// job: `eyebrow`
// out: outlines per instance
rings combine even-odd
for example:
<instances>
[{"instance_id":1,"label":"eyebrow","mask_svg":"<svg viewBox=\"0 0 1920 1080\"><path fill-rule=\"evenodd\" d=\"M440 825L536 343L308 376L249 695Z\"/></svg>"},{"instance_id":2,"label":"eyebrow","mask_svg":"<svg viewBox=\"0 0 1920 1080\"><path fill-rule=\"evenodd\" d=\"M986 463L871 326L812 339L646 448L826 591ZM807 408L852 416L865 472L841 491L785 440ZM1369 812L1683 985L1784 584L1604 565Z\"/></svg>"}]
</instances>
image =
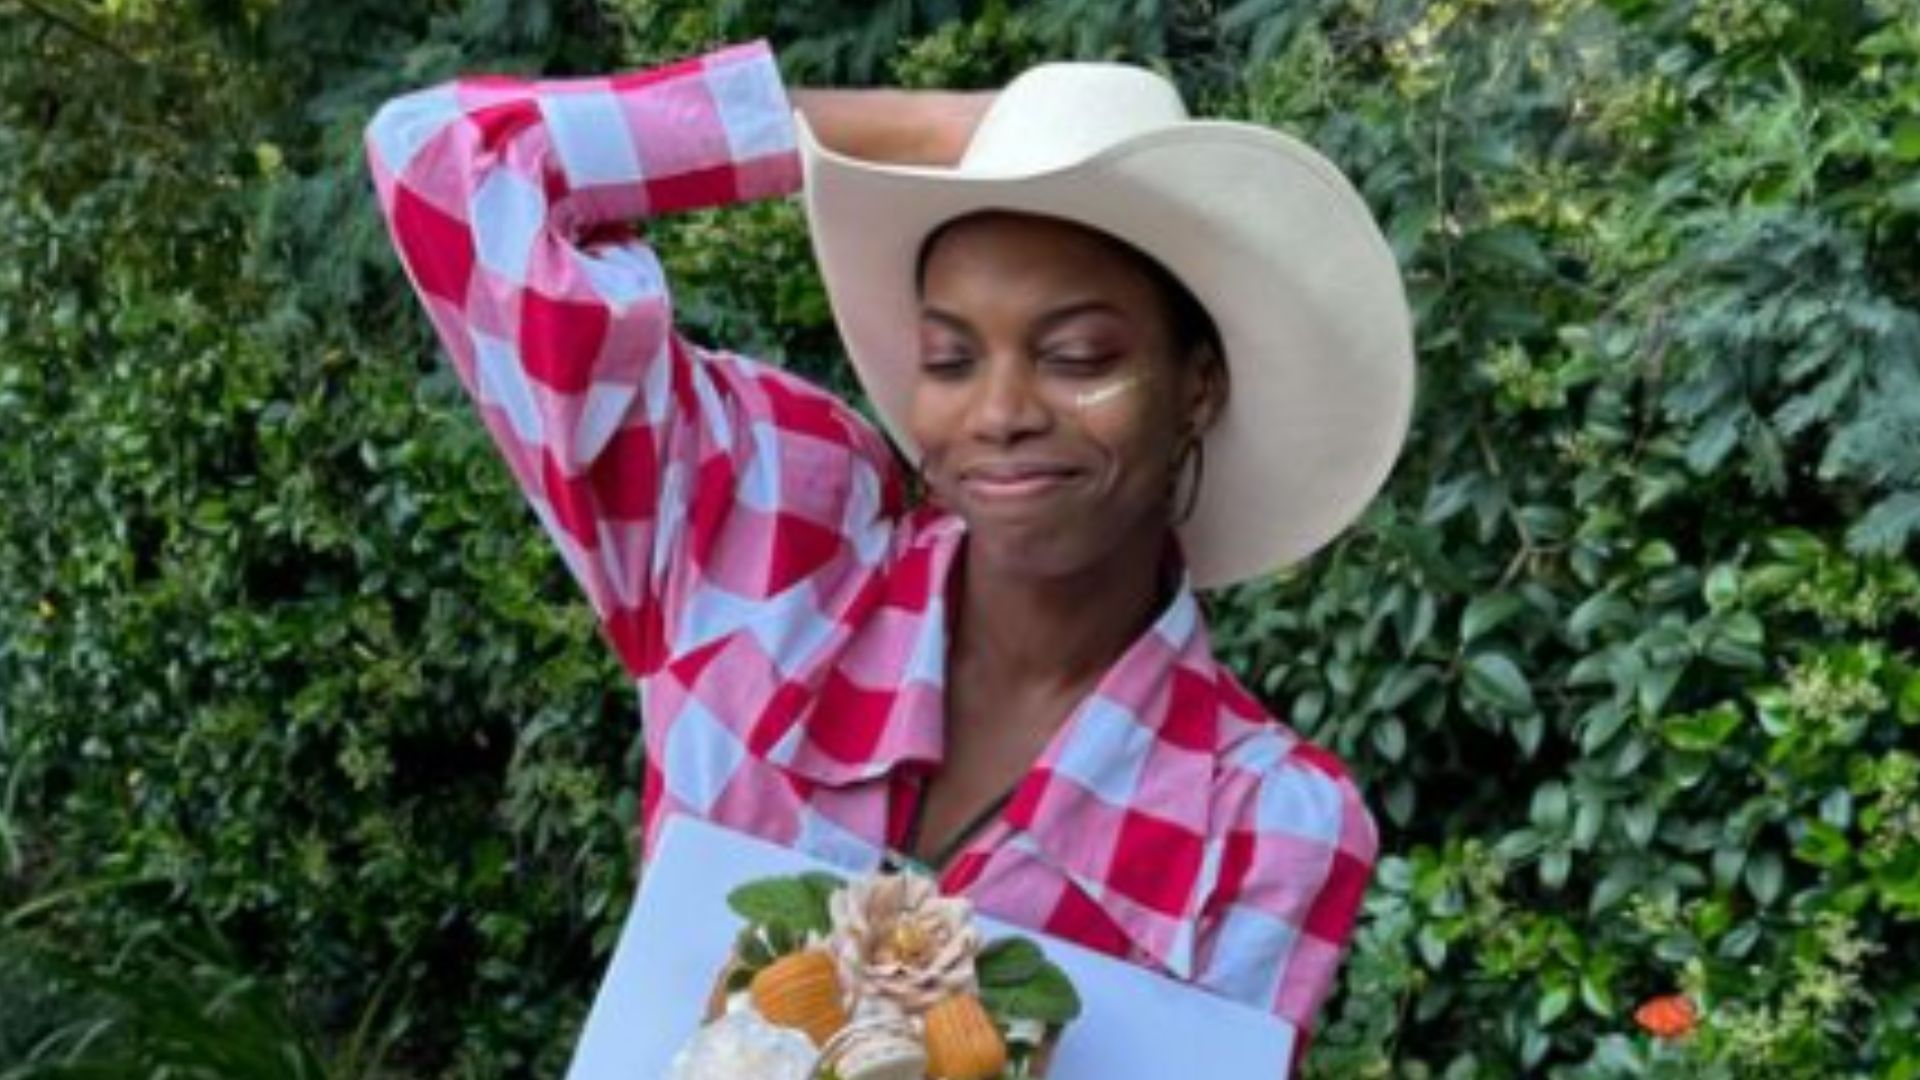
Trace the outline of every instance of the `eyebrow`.
<instances>
[{"instance_id":1,"label":"eyebrow","mask_svg":"<svg viewBox=\"0 0 1920 1080\"><path fill-rule=\"evenodd\" d=\"M1035 322L1032 333L1037 336L1066 321L1086 314L1110 314L1125 321L1126 314L1112 303L1098 299L1087 299L1067 303L1045 312ZM940 323L959 332L973 335L972 325L961 315L930 305L922 305L919 318Z\"/></svg>"}]
</instances>

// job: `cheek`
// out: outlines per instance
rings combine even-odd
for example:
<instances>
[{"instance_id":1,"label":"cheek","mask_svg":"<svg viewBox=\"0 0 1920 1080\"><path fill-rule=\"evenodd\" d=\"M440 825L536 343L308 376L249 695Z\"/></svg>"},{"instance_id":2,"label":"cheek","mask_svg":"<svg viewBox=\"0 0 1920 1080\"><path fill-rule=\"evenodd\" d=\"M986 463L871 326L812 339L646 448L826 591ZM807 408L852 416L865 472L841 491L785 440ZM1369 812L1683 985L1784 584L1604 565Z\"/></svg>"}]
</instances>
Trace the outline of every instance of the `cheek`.
<instances>
[{"instance_id":1,"label":"cheek","mask_svg":"<svg viewBox=\"0 0 1920 1080\"><path fill-rule=\"evenodd\" d=\"M1092 407L1078 409L1078 425L1086 438L1102 447L1117 466L1126 472L1130 483L1140 480L1142 474L1157 474L1164 471L1174 452L1173 419L1161 396L1150 392L1115 396Z\"/></svg>"},{"instance_id":2,"label":"cheek","mask_svg":"<svg viewBox=\"0 0 1920 1080\"><path fill-rule=\"evenodd\" d=\"M954 441L960 421L961 410L957 395L923 381L916 388L910 400L905 420L906 433L929 463L936 462Z\"/></svg>"}]
</instances>

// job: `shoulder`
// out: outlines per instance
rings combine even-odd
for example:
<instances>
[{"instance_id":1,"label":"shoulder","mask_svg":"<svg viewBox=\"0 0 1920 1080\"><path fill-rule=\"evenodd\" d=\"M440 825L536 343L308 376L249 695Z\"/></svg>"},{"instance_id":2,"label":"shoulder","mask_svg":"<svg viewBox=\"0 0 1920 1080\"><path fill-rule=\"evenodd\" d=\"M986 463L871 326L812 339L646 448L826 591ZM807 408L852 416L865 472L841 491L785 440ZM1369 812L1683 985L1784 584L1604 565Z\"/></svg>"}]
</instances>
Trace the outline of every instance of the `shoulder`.
<instances>
[{"instance_id":1,"label":"shoulder","mask_svg":"<svg viewBox=\"0 0 1920 1080\"><path fill-rule=\"evenodd\" d=\"M1238 853L1240 881L1222 880L1226 886L1256 887L1262 878L1283 877L1293 880L1343 878L1362 889L1378 854L1377 826L1347 765L1334 753L1311 742L1267 711L1222 669L1220 683L1222 733L1215 784L1215 834L1225 842L1230 863Z\"/></svg>"}]
</instances>

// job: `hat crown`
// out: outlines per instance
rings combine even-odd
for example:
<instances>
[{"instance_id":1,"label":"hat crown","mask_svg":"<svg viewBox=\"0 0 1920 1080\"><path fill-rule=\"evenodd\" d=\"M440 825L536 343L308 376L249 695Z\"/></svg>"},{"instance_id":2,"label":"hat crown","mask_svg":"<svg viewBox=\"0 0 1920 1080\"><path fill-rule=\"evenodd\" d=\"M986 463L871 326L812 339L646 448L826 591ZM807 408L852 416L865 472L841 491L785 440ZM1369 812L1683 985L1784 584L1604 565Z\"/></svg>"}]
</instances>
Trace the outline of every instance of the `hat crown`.
<instances>
[{"instance_id":1,"label":"hat crown","mask_svg":"<svg viewBox=\"0 0 1920 1080\"><path fill-rule=\"evenodd\" d=\"M958 171L981 176L1014 176L1035 174L1071 166L1141 134L1186 122L1190 117L1177 89L1165 77L1144 68L1114 63L1070 62L1044 64L1030 69L1005 86L981 120L961 160Z\"/></svg>"}]
</instances>

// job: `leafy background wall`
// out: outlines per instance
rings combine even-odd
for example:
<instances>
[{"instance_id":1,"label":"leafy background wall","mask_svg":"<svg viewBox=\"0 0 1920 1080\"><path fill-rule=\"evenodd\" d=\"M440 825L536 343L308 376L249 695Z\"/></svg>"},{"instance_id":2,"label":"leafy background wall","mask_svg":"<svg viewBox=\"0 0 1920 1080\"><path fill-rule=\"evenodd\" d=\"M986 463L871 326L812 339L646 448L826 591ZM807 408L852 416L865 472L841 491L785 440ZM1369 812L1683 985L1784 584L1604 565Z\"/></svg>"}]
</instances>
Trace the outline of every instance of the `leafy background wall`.
<instances>
[{"instance_id":1,"label":"leafy background wall","mask_svg":"<svg viewBox=\"0 0 1920 1080\"><path fill-rule=\"evenodd\" d=\"M632 695L440 365L385 246L359 156L360 126L385 96L468 70L575 73L660 61L723 40L771 36L796 82L990 86L1044 57L1116 57L1161 65L1209 112L1281 126L1323 148L1359 182L1401 257L1420 319L1421 409L1407 458L1359 529L1303 569L1211 601L1217 646L1277 711L1354 762L1384 826L1386 853L1346 975L1308 1065L1314 1076L1920 1076L1920 572L1920 6L1912 0L1042 0L1038 2L685 0L0 0L0 790L0 1075L493 1076L558 1074L629 896L638 746ZM848 387L795 207L777 203L672 221L658 230L695 331ZM1657 1040L1632 1019L1642 1001L1684 992L1700 1014L1689 1038Z\"/></svg>"}]
</instances>

